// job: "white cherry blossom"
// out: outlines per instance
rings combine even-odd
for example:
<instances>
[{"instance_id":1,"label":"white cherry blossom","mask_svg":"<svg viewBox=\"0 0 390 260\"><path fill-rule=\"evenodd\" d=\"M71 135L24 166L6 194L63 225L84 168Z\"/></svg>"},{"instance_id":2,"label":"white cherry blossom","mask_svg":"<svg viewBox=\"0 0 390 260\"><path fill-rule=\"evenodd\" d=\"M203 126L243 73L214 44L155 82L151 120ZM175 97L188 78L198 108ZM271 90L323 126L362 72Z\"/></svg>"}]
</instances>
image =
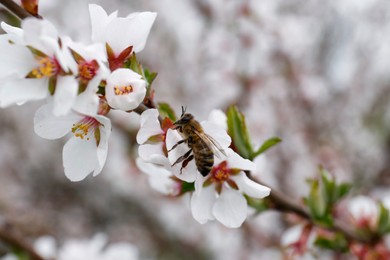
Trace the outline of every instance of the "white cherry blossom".
<instances>
[{"instance_id":1,"label":"white cherry blossom","mask_svg":"<svg viewBox=\"0 0 390 260\"><path fill-rule=\"evenodd\" d=\"M248 209L247 202L244 195L255 198L260 199L268 196L270 192L270 188L259 184L249 179L243 171L247 170L251 171L255 170L255 164L252 162L239 156L239 155L229 148L226 150L227 156L226 160L221 161L217 158L213 168L208 176L204 177L198 173L195 183L195 191L191 198L191 208L193 216L199 223L203 224L210 220L216 219L224 225L230 228L235 228L240 227L245 220L247 216Z\"/></svg>"},{"instance_id":2,"label":"white cherry blossom","mask_svg":"<svg viewBox=\"0 0 390 260\"><path fill-rule=\"evenodd\" d=\"M0 89L0 106L4 107L29 101L43 99L49 95L49 89L55 90L53 112L57 115L63 115L71 108L67 104L68 96L73 96L77 95L78 89L78 83L74 76L69 75L69 70L64 53L60 46L58 33L52 24L47 21L34 18L28 18L22 21L22 29L14 28L2 22L2 28L6 30L9 34L0 37L0 46L3 50L0 54L0 77L4 81Z\"/></svg>"},{"instance_id":3,"label":"white cherry blossom","mask_svg":"<svg viewBox=\"0 0 390 260\"><path fill-rule=\"evenodd\" d=\"M106 66L107 59L103 44L85 45L71 40L71 39L67 37L63 39L64 52L66 53L65 57L71 70L78 80L79 88L83 93L73 93L67 97L62 97L67 100L62 105L63 108L66 112L70 108L77 110L84 108L84 113L91 114L96 114L99 106L99 98L97 94L98 88L101 81L106 79L110 73L108 68Z\"/></svg>"},{"instance_id":4,"label":"white cherry blossom","mask_svg":"<svg viewBox=\"0 0 390 260\"><path fill-rule=\"evenodd\" d=\"M141 114L140 127L137 137L137 141L140 145L138 150L139 154L139 158L137 158L136 163L139 169L144 173L148 175L148 180L152 188L166 195L178 195L181 191L181 182L172 173L169 161L166 155L167 153L164 140L165 140L167 130L172 126L172 122L168 118L164 119L161 126L158 119L159 113L157 109L148 109Z\"/></svg>"},{"instance_id":5,"label":"white cherry blossom","mask_svg":"<svg viewBox=\"0 0 390 260\"><path fill-rule=\"evenodd\" d=\"M106 161L108 145L108 141L111 131L111 122L107 117L100 115L85 115L72 110L67 114L63 116L55 116L52 111L52 104L46 104L37 110L34 120L34 128L36 133L41 137L52 140L60 138L71 132L74 135L68 140L63 149L63 164L66 177L73 181L78 181L82 180L91 173L95 176L100 173Z\"/></svg>"},{"instance_id":6,"label":"white cherry blossom","mask_svg":"<svg viewBox=\"0 0 390 260\"><path fill-rule=\"evenodd\" d=\"M139 12L130 14L126 17L117 17L117 10L109 15L106 12L101 6L94 4L90 4L89 7L90 16L92 27L92 40L95 42L100 42L104 44L108 44L113 50L115 55L118 56L122 51L131 46L133 47L133 51L138 53L143 50L149 33L157 14L152 12Z\"/></svg>"},{"instance_id":7,"label":"white cherry blossom","mask_svg":"<svg viewBox=\"0 0 390 260\"><path fill-rule=\"evenodd\" d=\"M139 106L140 102L141 104L146 94L146 82L142 78L142 76L129 69L121 68L116 70L109 75L107 79L106 92L106 98L108 103L112 108L127 111L134 109Z\"/></svg>"},{"instance_id":8,"label":"white cherry blossom","mask_svg":"<svg viewBox=\"0 0 390 260\"><path fill-rule=\"evenodd\" d=\"M348 201L347 205L347 209L350 215L351 220L357 228L361 228L365 229L367 228L371 230L375 230L377 226L377 223L379 215L379 210L378 203L373 199L367 196L361 196L363 195L352 198Z\"/></svg>"},{"instance_id":9,"label":"white cherry blossom","mask_svg":"<svg viewBox=\"0 0 390 260\"><path fill-rule=\"evenodd\" d=\"M82 260L86 259L103 260L135 260L139 259L138 254L138 250L134 245L124 242L115 243L107 245L108 240L106 235L102 234L96 234L92 239L68 239L61 247L57 247L56 242L53 238L48 236L39 238L35 242L34 247L38 253L47 259L70 260Z\"/></svg>"}]
</instances>

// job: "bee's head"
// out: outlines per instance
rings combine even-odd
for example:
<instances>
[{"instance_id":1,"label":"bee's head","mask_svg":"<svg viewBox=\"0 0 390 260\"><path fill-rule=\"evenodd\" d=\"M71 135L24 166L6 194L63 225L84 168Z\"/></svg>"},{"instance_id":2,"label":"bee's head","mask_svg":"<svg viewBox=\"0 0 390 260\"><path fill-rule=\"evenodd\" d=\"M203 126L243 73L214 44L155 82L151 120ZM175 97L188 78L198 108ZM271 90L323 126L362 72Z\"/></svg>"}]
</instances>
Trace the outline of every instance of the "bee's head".
<instances>
[{"instance_id":1,"label":"bee's head","mask_svg":"<svg viewBox=\"0 0 390 260\"><path fill-rule=\"evenodd\" d=\"M193 119L193 115L189 113L186 113L186 108L182 106L182 111L181 118L174 123L174 125L179 126L189 123L191 119L192 120Z\"/></svg>"},{"instance_id":2,"label":"bee's head","mask_svg":"<svg viewBox=\"0 0 390 260\"><path fill-rule=\"evenodd\" d=\"M175 122L174 125L180 126L181 125L187 124L188 123L193 119L193 115L188 113L186 113L182 115L180 119Z\"/></svg>"}]
</instances>

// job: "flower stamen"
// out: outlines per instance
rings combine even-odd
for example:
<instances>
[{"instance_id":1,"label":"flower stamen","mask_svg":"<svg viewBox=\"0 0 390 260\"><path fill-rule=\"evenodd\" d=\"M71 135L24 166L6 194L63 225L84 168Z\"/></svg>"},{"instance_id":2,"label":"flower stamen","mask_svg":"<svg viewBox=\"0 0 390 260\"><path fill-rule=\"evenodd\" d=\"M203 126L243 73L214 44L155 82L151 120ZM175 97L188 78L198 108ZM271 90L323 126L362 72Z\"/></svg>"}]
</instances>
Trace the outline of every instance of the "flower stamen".
<instances>
[{"instance_id":1,"label":"flower stamen","mask_svg":"<svg viewBox=\"0 0 390 260\"><path fill-rule=\"evenodd\" d=\"M78 122L74 124L73 123L72 132L74 133L75 137L79 137L79 138L83 139L87 136L86 140L90 140L90 133L94 133L100 124L95 118L86 116L81 120Z\"/></svg>"},{"instance_id":2,"label":"flower stamen","mask_svg":"<svg viewBox=\"0 0 390 260\"><path fill-rule=\"evenodd\" d=\"M230 170L227 166L227 162L225 160L218 165L213 167L211 171L211 177L213 181L213 182L217 182L222 183L228 180L231 174L230 175Z\"/></svg>"},{"instance_id":3,"label":"flower stamen","mask_svg":"<svg viewBox=\"0 0 390 260\"><path fill-rule=\"evenodd\" d=\"M126 86L116 86L114 87L114 91L115 95L125 95L133 92L133 87L132 85L128 85Z\"/></svg>"},{"instance_id":4,"label":"flower stamen","mask_svg":"<svg viewBox=\"0 0 390 260\"><path fill-rule=\"evenodd\" d=\"M78 66L79 76L82 82L88 83L90 80L94 78L97 73L97 71L99 68L99 66L96 60L93 60L90 62L83 61L78 64Z\"/></svg>"},{"instance_id":5,"label":"flower stamen","mask_svg":"<svg viewBox=\"0 0 390 260\"><path fill-rule=\"evenodd\" d=\"M59 65L55 59L51 59L51 58L47 56L45 57L36 57L36 58L38 62L39 66L31 71L30 75L34 78L40 78L47 77L49 78L59 73L60 69Z\"/></svg>"}]
</instances>

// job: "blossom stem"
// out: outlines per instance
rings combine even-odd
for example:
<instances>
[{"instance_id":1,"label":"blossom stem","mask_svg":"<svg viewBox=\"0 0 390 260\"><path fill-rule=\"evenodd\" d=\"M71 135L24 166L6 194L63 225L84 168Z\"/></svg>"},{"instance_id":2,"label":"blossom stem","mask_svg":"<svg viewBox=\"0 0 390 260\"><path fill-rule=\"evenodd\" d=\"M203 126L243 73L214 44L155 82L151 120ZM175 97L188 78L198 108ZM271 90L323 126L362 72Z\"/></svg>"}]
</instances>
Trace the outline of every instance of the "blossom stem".
<instances>
[{"instance_id":1,"label":"blossom stem","mask_svg":"<svg viewBox=\"0 0 390 260\"><path fill-rule=\"evenodd\" d=\"M0 0L0 3L16 16L22 20L28 17L33 17L33 15L28 12L12 0ZM34 17L40 18L42 18L38 15L37 15Z\"/></svg>"},{"instance_id":2,"label":"blossom stem","mask_svg":"<svg viewBox=\"0 0 390 260\"><path fill-rule=\"evenodd\" d=\"M293 202L287 197L281 193L271 188L271 192L268 198L271 208L272 208L281 212L289 213L293 213L307 220L313 224L313 225L318 226L318 224L312 219L308 211ZM351 230L343 226L336 222L330 227L319 226L321 228L334 232L342 233L346 239L350 242L354 241L366 244L376 244L380 238L373 236L360 236L356 234ZM254 181L258 183L269 187L270 186L263 183L252 176L248 175Z\"/></svg>"},{"instance_id":3,"label":"blossom stem","mask_svg":"<svg viewBox=\"0 0 390 260\"><path fill-rule=\"evenodd\" d=\"M44 258L39 255L20 235L16 234L16 233L13 226L12 226L8 223L3 223L0 227L0 239L10 245L26 253L29 257L29 259L36 260L44 260Z\"/></svg>"},{"instance_id":4,"label":"blossom stem","mask_svg":"<svg viewBox=\"0 0 390 260\"><path fill-rule=\"evenodd\" d=\"M272 208L281 212L288 213L293 213L309 221L314 225L318 226L312 218L307 210L301 207L292 201L287 197L281 193L271 188L271 192L268 199ZM374 237L367 237L359 236L350 230L344 227L336 222L331 227L327 227L319 226L321 228L329 230L329 231L342 233L347 240L351 242L354 241L367 244L374 244L378 242L378 238ZM135 113L141 114L149 108L145 104L141 103L137 108L132 111L137 112ZM246 172L249 178L250 178L258 183L269 187L269 186L256 179L248 172ZM161 123L162 119L159 115L159 120Z\"/></svg>"}]
</instances>

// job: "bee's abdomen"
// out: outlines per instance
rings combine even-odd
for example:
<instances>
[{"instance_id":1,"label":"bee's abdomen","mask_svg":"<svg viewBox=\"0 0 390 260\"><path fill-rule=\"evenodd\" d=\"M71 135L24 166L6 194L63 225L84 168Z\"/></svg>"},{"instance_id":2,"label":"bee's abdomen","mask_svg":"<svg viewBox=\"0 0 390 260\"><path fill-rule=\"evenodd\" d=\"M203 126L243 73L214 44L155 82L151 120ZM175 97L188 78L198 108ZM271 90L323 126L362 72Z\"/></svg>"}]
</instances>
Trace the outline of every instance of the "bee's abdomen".
<instances>
[{"instance_id":1,"label":"bee's abdomen","mask_svg":"<svg viewBox=\"0 0 390 260\"><path fill-rule=\"evenodd\" d=\"M208 147L206 143L202 142L200 142L193 146L193 148L194 156L196 165L198 170L202 175L203 176L207 176L211 170L213 166L214 162L214 155L210 148Z\"/></svg>"}]
</instances>

